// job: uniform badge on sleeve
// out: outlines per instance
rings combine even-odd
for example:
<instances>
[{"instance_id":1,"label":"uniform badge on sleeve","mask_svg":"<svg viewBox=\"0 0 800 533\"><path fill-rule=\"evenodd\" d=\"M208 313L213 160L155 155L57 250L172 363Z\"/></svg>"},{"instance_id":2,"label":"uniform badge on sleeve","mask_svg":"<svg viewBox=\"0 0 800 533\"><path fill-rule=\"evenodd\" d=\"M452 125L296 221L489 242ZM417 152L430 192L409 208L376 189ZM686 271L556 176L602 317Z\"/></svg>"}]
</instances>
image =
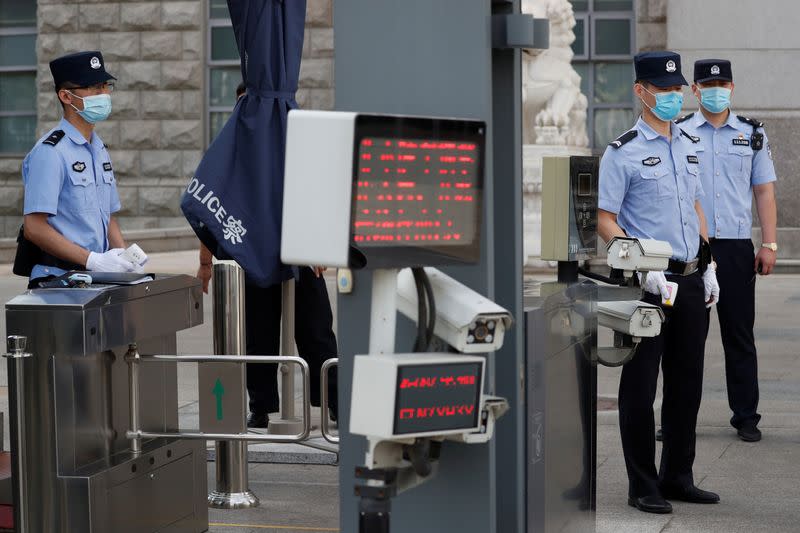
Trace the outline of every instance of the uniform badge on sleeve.
<instances>
[{"instance_id":1,"label":"uniform badge on sleeve","mask_svg":"<svg viewBox=\"0 0 800 533\"><path fill-rule=\"evenodd\" d=\"M72 164L72 169L77 172L82 172L86 169L86 164L83 162L76 162Z\"/></svg>"},{"instance_id":2,"label":"uniform badge on sleeve","mask_svg":"<svg viewBox=\"0 0 800 533\"><path fill-rule=\"evenodd\" d=\"M646 166L654 166L658 165L661 161L660 157L651 156L646 159L642 160L642 163Z\"/></svg>"},{"instance_id":3,"label":"uniform badge on sleeve","mask_svg":"<svg viewBox=\"0 0 800 533\"><path fill-rule=\"evenodd\" d=\"M112 164L109 162L105 162L104 164L103 162L103 167L104 171L112 171Z\"/></svg>"}]
</instances>

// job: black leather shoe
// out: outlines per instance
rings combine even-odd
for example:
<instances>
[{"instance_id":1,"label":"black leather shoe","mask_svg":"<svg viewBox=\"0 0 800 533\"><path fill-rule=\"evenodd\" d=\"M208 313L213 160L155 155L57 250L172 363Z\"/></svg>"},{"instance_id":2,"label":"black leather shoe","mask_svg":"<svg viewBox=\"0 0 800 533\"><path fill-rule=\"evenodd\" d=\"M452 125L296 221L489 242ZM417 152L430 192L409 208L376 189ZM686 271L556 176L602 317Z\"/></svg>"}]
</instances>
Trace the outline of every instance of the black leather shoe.
<instances>
[{"instance_id":1,"label":"black leather shoe","mask_svg":"<svg viewBox=\"0 0 800 533\"><path fill-rule=\"evenodd\" d=\"M638 498L628 497L628 505L636 508L641 511L650 513L661 514L667 514L672 512L672 505L659 495L651 495Z\"/></svg>"},{"instance_id":2,"label":"black leather shoe","mask_svg":"<svg viewBox=\"0 0 800 533\"><path fill-rule=\"evenodd\" d=\"M268 427L269 421L268 414L265 413L261 414L254 413L250 413L247 420L247 428L258 428L265 429Z\"/></svg>"},{"instance_id":3,"label":"black leather shoe","mask_svg":"<svg viewBox=\"0 0 800 533\"><path fill-rule=\"evenodd\" d=\"M737 434L742 441L749 442L757 442L761 440L762 436L761 432L758 428L754 426L746 427L737 429Z\"/></svg>"},{"instance_id":4,"label":"black leather shoe","mask_svg":"<svg viewBox=\"0 0 800 533\"><path fill-rule=\"evenodd\" d=\"M661 428L659 428L656 432L655 436L655 440L661 442L663 441L663 432Z\"/></svg>"},{"instance_id":5,"label":"black leather shoe","mask_svg":"<svg viewBox=\"0 0 800 533\"><path fill-rule=\"evenodd\" d=\"M700 489L693 485L681 488L667 489L662 488L661 492L664 498L668 500L677 500L691 503L706 504L715 504L719 502L720 498L718 494Z\"/></svg>"}]
</instances>

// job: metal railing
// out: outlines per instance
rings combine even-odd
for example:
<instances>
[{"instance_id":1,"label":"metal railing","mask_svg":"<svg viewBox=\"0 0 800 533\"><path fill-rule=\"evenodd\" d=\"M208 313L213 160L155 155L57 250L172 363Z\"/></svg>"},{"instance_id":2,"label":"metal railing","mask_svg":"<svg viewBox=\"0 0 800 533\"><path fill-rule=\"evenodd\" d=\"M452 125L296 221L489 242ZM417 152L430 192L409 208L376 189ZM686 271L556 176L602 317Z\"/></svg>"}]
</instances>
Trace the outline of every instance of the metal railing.
<instances>
[{"instance_id":1,"label":"metal railing","mask_svg":"<svg viewBox=\"0 0 800 533\"><path fill-rule=\"evenodd\" d=\"M148 355L142 356L136 355L128 358L130 369L136 369L137 365L144 363L165 363L169 362L184 363L192 362L197 363L205 363L209 362L242 364L249 363L293 363L300 366L303 385L303 407L302 432L291 435L272 435L253 433L206 433L198 431L158 432L142 430L138 425L139 416L138 393L138 384L138 372L130 372L137 377L132 379L131 390L131 428L127 433L127 437L133 441L145 438L178 438L222 441L226 440L237 441L286 442L295 443L307 439L311 430L310 403L309 393L310 389L309 370L307 363L301 357L272 356L185 355ZM135 420L137 425L133 425Z\"/></svg>"},{"instance_id":2,"label":"metal railing","mask_svg":"<svg viewBox=\"0 0 800 533\"><path fill-rule=\"evenodd\" d=\"M329 370L334 366L338 367L339 358L332 358L325 360L321 368L321 375L320 384L321 388L320 403L321 432L324 439L333 444L338 444L340 440L338 434L334 435L330 430L330 422L328 414L329 402L328 403L329 383Z\"/></svg>"}]
</instances>

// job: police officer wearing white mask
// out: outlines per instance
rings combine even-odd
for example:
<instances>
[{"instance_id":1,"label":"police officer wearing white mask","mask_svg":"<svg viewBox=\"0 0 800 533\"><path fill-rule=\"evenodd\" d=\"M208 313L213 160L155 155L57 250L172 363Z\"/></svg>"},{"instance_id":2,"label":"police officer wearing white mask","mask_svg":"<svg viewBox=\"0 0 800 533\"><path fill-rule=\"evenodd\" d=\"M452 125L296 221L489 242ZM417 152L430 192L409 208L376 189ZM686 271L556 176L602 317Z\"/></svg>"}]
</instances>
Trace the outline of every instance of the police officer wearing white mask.
<instances>
[{"instance_id":1,"label":"police officer wearing white mask","mask_svg":"<svg viewBox=\"0 0 800 533\"><path fill-rule=\"evenodd\" d=\"M717 503L719 495L695 487L692 470L695 453L695 428L701 398L704 348L708 321L706 306L714 304L720 296L714 271L706 257L702 263L698 259L700 249L707 247L704 215L700 202L703 192L699 174L699 155L703 149L697 137L692 136L673 123L683 104L682 86L687 85L680 69L680 56L672 52L645 52L634 57L636 81L632 90L642 104L642 114L633 128L611 143L601 161L599 175L599 233L606 242L617 235L668 241L674 251L667 272L651 272L644 279L645 301L659 305L668 294L666 281L676 282L679 288L673 307L663 306L667 319L658 337L642 340L634 358L623 367L619 391L620 430L629 483L628 503L644 512L667 513L673 511L669 499L698 503ZM664 442L660 468L655 467L654 405L660 364L663 370L662 424L664 429Z\"/></svg>"},{"instance_id":2,"label":"police officer wearing white mask","mask_svg":"<svg viewBox=\"0 0 800 533\"><path fill-rule=\"evenodd\" d=\"M139 266L120 256L126 247L118 224L112 215L121 208L112 164L106 146L94 130L97 123L106 119L110 113L114 77L107 73L101 52L90 51L72 54L53 60L50 67L59 101L63 109L63 118L57 126L42 137L24 160L22 170L24 185L24 222L14 270L16 274L29 275L33 279L72 270L115 272L130 272L140 270Z\"/></svg>"},{"instance_id":3,"label":"police officer wearing white mask","mask_svg":"<svg viewBox=\"0 0 800 533\"><path fill-rule=\"evenodd\" d=\"M776 176L768 139L761 122L734 114L730 108L734 86L730 61L722 59L705 59L695 62L693 91L700 103L700 110L677 121L680 127L700 139L705 149L699 156L703 188L706 193L701 201L707 217L711 248L718 267L719 283L726 296L717 307L725 358L728 399L733 415L730 422L742 440L752 442L761 440L761 431L756 427L761 417L757 411L759 396L757 373L757 356L753 331L755 312L755 274L770 275L776 261L777 214L774 187ZM755 196L762 233L762 243L756 254L751 237L752 216L750 207Z\"/></svg>"}]
</instances>

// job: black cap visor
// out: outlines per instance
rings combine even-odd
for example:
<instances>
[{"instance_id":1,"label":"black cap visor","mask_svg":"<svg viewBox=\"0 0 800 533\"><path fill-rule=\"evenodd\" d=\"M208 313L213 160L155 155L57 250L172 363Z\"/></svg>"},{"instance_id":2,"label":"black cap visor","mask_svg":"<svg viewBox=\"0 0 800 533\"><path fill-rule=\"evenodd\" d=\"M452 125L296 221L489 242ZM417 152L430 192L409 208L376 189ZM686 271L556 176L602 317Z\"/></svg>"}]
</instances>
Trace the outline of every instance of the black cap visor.
<instances>
[{"instance_id":1,"label":"black cap visor","mask_svg":"<svg viewBox=\"0 0 800 533\"><path fill-rule=\"evenodd\" d=\"M689 86L688 83L682 74L678 73L673 73L651 78L646 78L639 81L645 81L659 88L664 88L681 85Z\"/></svg>"}]
</instances>

